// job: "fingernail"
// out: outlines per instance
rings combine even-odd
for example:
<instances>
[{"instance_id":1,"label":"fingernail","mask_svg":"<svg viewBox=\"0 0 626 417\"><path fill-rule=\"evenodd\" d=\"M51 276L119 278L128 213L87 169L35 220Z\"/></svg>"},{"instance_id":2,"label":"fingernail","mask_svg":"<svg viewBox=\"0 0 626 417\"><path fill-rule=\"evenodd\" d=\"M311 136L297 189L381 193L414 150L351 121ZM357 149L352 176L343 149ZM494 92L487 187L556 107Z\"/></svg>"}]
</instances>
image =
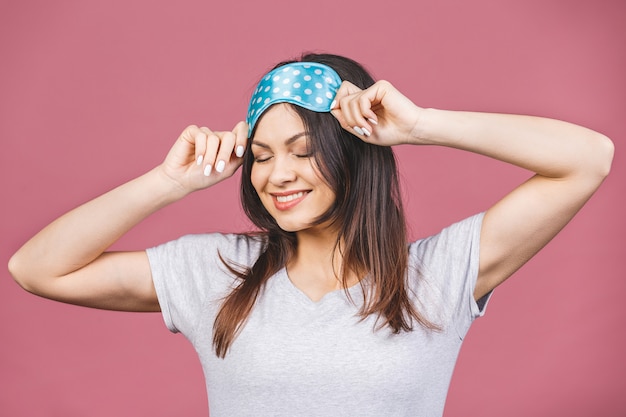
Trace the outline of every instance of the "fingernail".
<instances>
[{"instance_id":1,"label":"fingernail","mask_svg":"<svg viewBox=\"0 0 626 417\"><path fill-rule=\"evenodd\" d=\"M242 157L244 153L244 147L240 145L240 146L237 147L235 152L237 157Z\"/></svg>"},{"instance_id":2,"label":"fingernail","mask_svg":"<svg viewBox=\"0 0 626 417\"><path fill-rule=\"evenodd\" d=\"M202 163L203 159L203 155L199 155L196 162L199 167Z\"/></svg>"},{"instance_id":3,"label":"fingernail","mask_svg":"<svg viewBox=\"0 0 626 417\"><path fill-rule=\"evenodd\" d=\"M371 118L368 118L368 121L373 125L377 125L378 123L377 121Z\"/></svg>"},{"instance_id":4,"label":"fingernail","mask_svg":"<svg viewBox=\"0 0 626 417\"><path fill-rule=\"evenodd\" d=\"M364 134L363 130L359 127L358 126L354 126L353 129L357 134L362 135Z\"/></svg>"},{"instance_id":5,"label":"fingernail","mask_svg":"<svg viewBox=\"0 0 626 417\"><path fill-rule=\"evenodd\" d=\"M333 100L331 103L330 108L331 110L334 109L337 103L336 100Z\"/></svg>"},{"instance_id":6,"label":"fingernail","mask_svg":"<svg viewBox=\"0 0 626 417\"><path fill-rule=\"evenodd\" d=\"M212 166L211 165L207 165L204 169L204 174L205 176L209 176L210 175L212 170Z\"/></svg>"},{"instance_id":7,"label":"fingernail","mask_svg":"<svg viewBox=\"0 0 626 417\"><path fill-rule=\"evenodd\" d=\"M225 162L223 160L219 160L216 166L216 171L220 173L222 173L224 171L225 167Z\"/></svg>"},{"instance_id":8,"label":"fingernail","mask_svg":"<svg viewBox=\"0 0 626 417\"><path fill-rule=\"evenodd\" d=\"M364 127L361 128L361 129L364 135L369 137L371 133Z\"/></svg>"}]
</instances>

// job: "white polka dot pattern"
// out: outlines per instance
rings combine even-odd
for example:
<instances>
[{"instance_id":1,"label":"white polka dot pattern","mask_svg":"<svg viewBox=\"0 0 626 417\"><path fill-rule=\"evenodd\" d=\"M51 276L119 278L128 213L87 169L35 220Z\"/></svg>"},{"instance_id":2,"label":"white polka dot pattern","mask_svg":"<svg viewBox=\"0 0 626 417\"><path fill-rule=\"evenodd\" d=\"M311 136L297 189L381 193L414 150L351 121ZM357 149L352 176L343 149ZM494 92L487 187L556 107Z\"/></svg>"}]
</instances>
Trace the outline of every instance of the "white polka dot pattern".
<instances>
[{"instance_id":1,"label":"white polka dot pattern","mask_svg":"<svg viewBox=\"0 0 626 417\"><path fill-rule=\"evenodd\" d=\"M331 104L341 84L341 80L337 73L330 67L323 64L308 62L295 62L276 68L266 75L258 84L251 98L246 120L249 126L248 134L250 137L257 121L264 111L274 104L284 102L294 104L318 112L329 112Z\"/></svg>"}]
</instances>

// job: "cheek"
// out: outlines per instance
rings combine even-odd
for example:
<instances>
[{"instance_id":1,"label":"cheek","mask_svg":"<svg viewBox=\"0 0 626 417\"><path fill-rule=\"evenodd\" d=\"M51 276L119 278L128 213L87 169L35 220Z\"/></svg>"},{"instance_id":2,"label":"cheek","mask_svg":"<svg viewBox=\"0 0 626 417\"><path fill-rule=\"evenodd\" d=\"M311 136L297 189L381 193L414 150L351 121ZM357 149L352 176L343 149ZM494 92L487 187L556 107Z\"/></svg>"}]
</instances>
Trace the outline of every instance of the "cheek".
<instances>
[{"instance_id":1,"label":"cheek","mask_svg":"<svg viewBox=\"0 0 626 417\"><path fill-rule=\"evenodd\" d=\"M266 179L262 169L259 169L257 165L253 165L250 172L250 180L252 185L259 195L264 186L266 182Z\"/></svg>"},{"instance_id":2,"label":"cheek","mask_svg":"<svg viewBox=\"0 0 626 417\"><path fill-rule=\"evenodd\" d=\"M325 199L329 205L335 204L336 198L336 196L334 192L329 188L328 187L325 191Z\"/></svg>"},{"instance_id":3,"label":"cheek","mask_svg":"<svg viewBox=\"0 0 626 417\"><path fill-rule=\"evenodd\" d=\"M320 171L316 168L312 162L307 169L307 177L311 183L315 184L324 196L324 199L327 200L334 201L336 197L334 192L325 180L322 175Z\"/></svg>"}]
</instances>

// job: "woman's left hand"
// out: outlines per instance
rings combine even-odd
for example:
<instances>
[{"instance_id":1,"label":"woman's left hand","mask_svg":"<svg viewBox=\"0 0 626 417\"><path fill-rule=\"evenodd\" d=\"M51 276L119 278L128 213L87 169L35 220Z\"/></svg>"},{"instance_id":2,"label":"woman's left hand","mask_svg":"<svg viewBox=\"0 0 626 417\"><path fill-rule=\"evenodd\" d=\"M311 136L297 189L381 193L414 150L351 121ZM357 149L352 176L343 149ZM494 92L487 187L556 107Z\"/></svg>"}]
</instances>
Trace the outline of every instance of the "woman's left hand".
<instances>
[{"instance_id":1,"label":"woman's left hand","mask_svg":"<svg viewBox=\"0 0 626 417\"><path fill-rule=\"evenodd\" d=\"M387 146L409 143L419 143L419 123L420 115L423 110L402 94L389 82L381 80L364 90L347 81L343 82L337 93L331 113L340 123L343 128L365 141L373 144Z\"/></svg>"}]
</instances>

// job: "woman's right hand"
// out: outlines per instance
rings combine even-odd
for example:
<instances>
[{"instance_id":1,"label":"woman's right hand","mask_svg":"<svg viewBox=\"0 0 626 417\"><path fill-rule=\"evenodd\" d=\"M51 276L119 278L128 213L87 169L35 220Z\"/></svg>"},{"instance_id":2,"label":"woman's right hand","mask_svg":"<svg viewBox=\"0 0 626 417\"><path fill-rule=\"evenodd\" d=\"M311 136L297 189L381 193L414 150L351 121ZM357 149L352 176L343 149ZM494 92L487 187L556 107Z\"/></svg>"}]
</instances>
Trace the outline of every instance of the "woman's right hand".
<instances>
[{"instance_id":1,"label":"woman's right hand","mask_svg":"<svg viewBox=\"0 0 626 417\"><path fill-rule=\"evenodd\" d=\"M207 187L231 176L241 164L247 140L247 124L240 121L231 132L213 132L208 129L191 126L184 130L160 166L70 211L47 226L27 242L10 260L9 269L16 281L26 290L50 299L97 308L133 311L158 311L159 307L147 256L144 251L128 252L104 252L131 228L154 212L193 191Z\"/></svg>"},{"instance_id":2,"label":"woman's right hand","mask_svg":"<svg viewBox=\"0 0 626 417\"><path fill-rule=\"evenodd\" d=\"M165 175L172 180L186 193L206 188L215 184L233 175L242 163L242 158L246 148L248 127L246 123L242 121L235 125L232 131L212 131L206 127L189 126L183 131L169 152L160 168Z\"/></svg>"}]
</instances>

